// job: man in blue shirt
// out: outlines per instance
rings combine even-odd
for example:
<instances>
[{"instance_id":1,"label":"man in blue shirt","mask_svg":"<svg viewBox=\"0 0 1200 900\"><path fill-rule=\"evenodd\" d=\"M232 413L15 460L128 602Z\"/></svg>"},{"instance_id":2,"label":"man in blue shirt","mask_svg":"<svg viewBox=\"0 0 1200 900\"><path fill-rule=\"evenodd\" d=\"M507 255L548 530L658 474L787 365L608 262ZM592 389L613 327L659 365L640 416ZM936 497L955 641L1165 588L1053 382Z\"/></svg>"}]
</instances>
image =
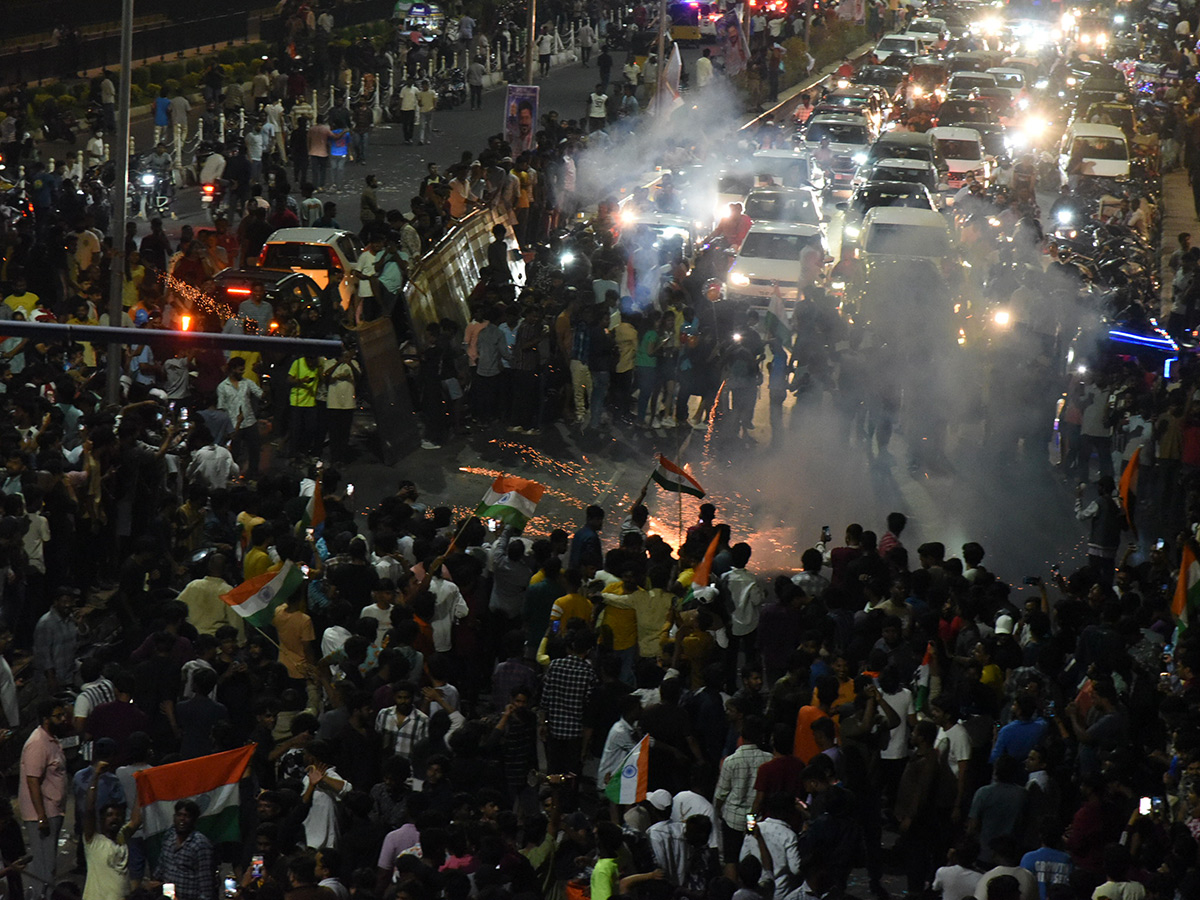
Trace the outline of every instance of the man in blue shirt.
<instances>
[{"instance_id":1,"label":"man in blue shirt","mask_svg":"<svg viewBox=\"0 0 1200 900\"><path fill-rule=\"evenodd\" d=\"M1073 865L1070 855L1057 847L1061 833L1061 827L1054 819L1049 817L1040 822L1040 848L1025 854L1020 861L1021 866L1034 874L1037 881L1041 900L1046 900L1049 885L1069 885L1073 869Z\"/></svg>"},{"instance_id":2,"label":"man in blue shirt","mask_svg":"<svg viewBox=\"0 0 1200 900\"><path fill-rule=\"evenodd\" d=\"M599 535L604 519L604 509L595 505L588 505L586 512L585 525L577 531L572 540L570 550L570 568L579 569L584 564L590 564L598 568L602 565L603 555Z\"/></svg>"},{"instance_id":3,"label":"man in blue shirt","mask_svg":"<svg viewBox=\"0 0 1200 900\"><path fill-rule=\"evenodd\" d=\"M1041 739L1047 726L1046 720L1036 716L1036 699L1029 695L1022 695L1017 698L1013 706L1014 718L998 732L989 760L992 764L1002 756L1009 756L1022 761Z\"/></svg>"}]
</instances>

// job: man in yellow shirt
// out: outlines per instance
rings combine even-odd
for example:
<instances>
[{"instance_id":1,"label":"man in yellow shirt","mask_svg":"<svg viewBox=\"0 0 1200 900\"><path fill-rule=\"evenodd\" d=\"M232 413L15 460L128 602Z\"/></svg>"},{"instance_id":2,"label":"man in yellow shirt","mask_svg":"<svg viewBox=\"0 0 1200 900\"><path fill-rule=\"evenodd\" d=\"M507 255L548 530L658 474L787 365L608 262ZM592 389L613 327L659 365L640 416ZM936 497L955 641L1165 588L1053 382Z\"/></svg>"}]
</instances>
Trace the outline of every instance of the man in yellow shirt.
<instances>
[{"instance_id":1,"label":"man in yellow shirt","mask_svg":"<svg viewBox=\"0 0 1200 900\"><path fill-rule=\"evenodd\" d=\"M550 614L551 630L554 630L554 622L560 622L559 630L566 627L566 623L575 618L581 619L590 626L592 620L594 607L590 599L581 592L583 579L578 570L568 569L563 573L563 578L569 588L570 592L556 600Z\"/></svg>"},{"instance_id":2,"label":"man in yellow shirt","mask_svg":"<svg viewBox=\"0 0 1200 900\"><path fill-rule=\"evenodd\" d=\"M647 601L647 593L643 587L644 576L640 567L633 562L623 568L620 581L606 587L599 599L606 603L613 596L624 598L621 606L606 605L598 620L598 625L607 626L612 635L612 653L620 662L620 679L628 684L634 684L634 666L638 657L638 632L637 609Z\"/></svg>"},{"instance_id":3,"label":"man in yellow shirt","mask_svg":"<svg viewBox=\"0 0 1200 900\"><path fill-rule=\"evenodd\" d=\"M671 574L669 566L655 565L649 571L649 581L651 586L649 590L639 590L632 594L606 596L604 599L607 607L613 610L631 609L635 613L639 656L646 659L655 659L661 654L663 642L666 638L673 618L675 598L667 589Z\"/></svg>"},{"instance_id":4,"label":"man in yellow shirt","mask_svg":"<svg viewBox=\"0 0 1200 900\"><path fill-rule=\"evenodd\" d=\"M23 312L27 321L31 320L33 313L40 305L40 299L38 295L28 291L26 278L22 275L14 278L12 292L4 299L4 303L13 310Z\"/></svg>"},{"instance_id":5,"label":"man in yellow shirt","mask_svg":"<svg viewBox=\"0 0 1200 900\"><path fill-rule=\"evenodd\" d=\"M296 359L289 368L291 431L291 454L296 455L304 454L315 455L318 451L317 442L319 438L317 396L324 360L312 355Z\"/></svg>"},{"instance_id":6,"label":"man in yellow shirt","mask_svg":"<svg viewBox=\"0 0 1200 900\"><path fill-rule=\"evenodd\" d=\"M251 547L246 553L243 563L243 571L244 579L248 580L271 570L274 566L270 555L267 549L272 538L272 531L269 524L256 524L251 531Z\"/></svg>"},{"instance_id":7,"label":"man in yellow shirt","mask_svg":"<svg viewBox=\"0 0 1200 900\"><path fill-rule=\"evenodd\" d=\"M231 625L237 630L239 643L244 638L244 624L241 616L219 598L234 589L225 579L226 566L224 557L219 553L209 557L206 577L191 581L179 594L178 599L186 605L188 610L187 620L200 634L214 634L223 625Z\"/></svg>"}]
</instances>

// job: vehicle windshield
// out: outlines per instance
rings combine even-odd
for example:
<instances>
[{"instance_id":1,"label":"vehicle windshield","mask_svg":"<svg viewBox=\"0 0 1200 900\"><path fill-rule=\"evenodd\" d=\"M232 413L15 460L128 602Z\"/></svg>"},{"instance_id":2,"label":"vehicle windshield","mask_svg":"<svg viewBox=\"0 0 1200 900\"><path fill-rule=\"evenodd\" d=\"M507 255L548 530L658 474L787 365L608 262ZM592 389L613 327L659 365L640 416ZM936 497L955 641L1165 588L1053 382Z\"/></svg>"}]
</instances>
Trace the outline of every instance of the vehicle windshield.
<instances>
[{"instance_id":1,"label":"vehicle windshield","mask_svg":"<svg viewBox=\"0 0 1200 900\"><path fill-rule=\"evenodd\" d=\"M873 188L869 186L856 192L851 203L853 209L863 214L875 207L893 207L927 209L932 208L928 198L923 191L902 191L894 187L880 188Z\"/></svg>"},{"instance_id":2,"label":"vehicle windshield","mask_svg":"<svg viewBox=\"0 0 1200 900\"><path fill-rule=\"evenodd\" d=\"M907 224L875 223L870 228L865 248L870 253L886 255L936 257L948 254L949 244L946 231L940 228Z\"/></svg>"},{"instance_id":3,"label":"vehicle windshield","mask_svg":"<svg viewBox=\"0 0 1200 900\"><path fill-rule=\"evenodd\" d=\"M756 182L758 186L771 186L802 187L809 184L810 178L809 165L807 158L796 160L757 160L756 171Z\"/></svg>"},{"instance_id":4,"label":"vehicle windshield","mask_svg":"<svg viewBox=\"0 0 1200 900\"><path fill-rule=\"evenodd\" d=\"M737 194L743 196L749 192L754 186L754 178L750 175L723 175L719 177L717 191L722 194Z\"/></svg>"},{"instance_id":5,"label":"vehicle windshield","mask_svg":"<svg viewBox=\"0 0 1200 900\"><path fill-rule=\"evenodd\" d=\"M754 192L746 199L745 212L753 221L789 222L815 226L820 224L819 213L808 194L792 195L775 192Z\"/></svg>"},{"instance_id":6,"label":"vehicle windshield","mask_svg":"<svg viewBox=\"0 0 1200 900\"><path fill-rule=\"evenodd\" d=\"M324 245L301 243L268 243L266 247L262 266L266 268L283 269L308 269L325 271L334 266L336 262L330 248Z\"/></svg>"},{"instance_id":7,"label":"vehicle windshield","mask_svg":"<svg viewBox=\"0 0 1200 900\"><path fill-rule=\"evenodd\" d=\"M800 235L778 234L752 231L743 242L739 255L745 257L779 260L799 260L804 243Z\"/></svg>"},{"instance_id":8,"label":"vehicle windshield","mask_svg":"<svg viewBox=\"0 0 1200 900\"><path fill-rule=\"evenodd\" d=\"M1024 79L1022 75L1014 73L992 73L997 84L1004 87L1022 88L1024 84Z\"/></svg>"},{"instance_id":9,"label":"vehicle windshield","mask_svg":"<svg viewBox=\"0 0 1200 900\"><path fill-rule=\"evenodd\" d=\"M946 80L946 71L945 67L938 65L921 64L912 66L909 74L911 81L923 84L939 84Z\"/></svg>"},{"instance_id":10,"label":"vehicle windshield","mask_svg":"<svg viewBox=\"0 0 1200 900\"><path fill-rule=\"evenodd\" d=\"M882 39L877 46L877 50L888 52L897 51L909 51L913 49L915 43L915 39L907 39L896 37Z\"/></svg>"},{"instance_id":11,"label":"vehicle windshield","mask_svg":"<svg viewBox=\"0 0 1200 900\"><path fill-rule=\"evenodd\" d=\"M871 154L872 160L887 158L932 161L930 148L926 147L889 142L878 142L872 147Z\"/></svg>"},{"instance_id":12,"label":"vehicle windshield","mask_svg":"<svg viewBox=\"0 0 1200 900\"><path fill-rule=\"evenodd\" d=\"M1128 154L1124 139L1090 137L1092 138L1077 138L1074 143L1071 155L1076 158L1106 160L1128 160Z\"/></svg>"},{"instance_id":13,"label":"vehicle windshield","mask_svg":"<svg viewBox=\"0 0 1200 900\"><path fill-rule=\"evenodd\" d=\"M897 69L876 67L866 67L858 71L853 79L854 83L886 86L891 87L899 84L903 79L903 72Z\"/></svg>"},{"instance_id":14,"label":"vehicle windshield","mask_svg":"<svg viewBox=\"0 0 1200 900\"><path fill-rule=\"evenodd\" d=\"M992 122L996 119L993 111L987 104L956 101L948 101L939 108L938 115L939 122L946 124L953 122L976 121Z\"/></svg>"},{"instance_id":15,"label":"vehicle windshield","mask_svg":"<svg viewBox=\"0 0 1200 900\"><path fill-rule=\"evenodd\" d=\"M983 158L981 143L975 140L939 139L937 142L940 155L945 159L956 159L977 160Z\"/></svg>"},{"instance_id":16,"label":"vehicle windshield","mask_svg":"<svg viewBox=\"0 0 1200 900\"><path fill-rule=\"evenodd\" d=\"M866 144L870 141L867 128L861 125L850 123L819 122L811 125L808 130L805 137L806 142L817 143L826 138L836 144Z\"/></svg>"},{"instance_id":17,"label":"vehicle windshield","mask_svg":"<svg viewBox=\"0 0 1200 900\"><path fill-rule=\"evenodd\" d=\"M958 72L950 79L950 85L951 89L960 89L964 87L973 87L996 86L996 81L992 76L971 72Z\"/></svg>"},{"instance_id":18,"label":"vehicle windshield","mask_svg":"<svg viewBox=\"0 0 1200 900\"><path fill-rule=\"evenodd\" d=\"M870 180L893 181L905 181L919 183L927 183L930 179L930 171L905 167L876 166L871 169Z\"/></svg>"},{"instance_id":19,"label":"vehicle windshield","mask_svg":"<svg viewBox=\"0 0 1200 900\"><path fill-rule=\"evenodd\" d=\"M913 21L908 27L909 32L931 33L935 34L940 33L942 26L936 22L928 20L918 20Z\"/></svg>"}]
</instances>

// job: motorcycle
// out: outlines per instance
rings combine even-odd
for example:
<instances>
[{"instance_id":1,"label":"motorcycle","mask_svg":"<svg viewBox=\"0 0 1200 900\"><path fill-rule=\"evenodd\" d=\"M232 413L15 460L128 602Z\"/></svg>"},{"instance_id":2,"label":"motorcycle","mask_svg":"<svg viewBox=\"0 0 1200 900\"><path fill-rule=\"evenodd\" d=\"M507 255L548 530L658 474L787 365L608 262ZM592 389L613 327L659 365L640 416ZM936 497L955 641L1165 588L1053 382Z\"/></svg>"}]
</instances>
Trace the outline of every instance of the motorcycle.
<instances>
[{"instance_id":1,"label":"motorcycle","mask_svg":"<svg viewBox=\"0 0 1200 900\"><path fill-rule=\"evenodd\" d=\"M206 211L210 219L215 221L223 205L225 190L224 183L219 180L217 182L201 184L201 204L202 210Z\"/></svg>"},{"instance_id":2,"label":"motorcycle","mask_svg":"<svg viewBox=\"0 0 1200 900\"><path fill-rule=\"evenodd\" d=\"M437 109L451 109L460 105L467 100L468 92L464 71L458 67L439 74L435 79L434 88L438 96Z\"/></svg>"},{"instance_id":3,"label":"motorcycle","mask_svg":"<svg viewBox=\"0 0 1200 900\"><path fill-rule=\"evenodd\" d=\"M129 214L150 218L159 217L170 212L173 177L170 172L161 172L148 169L132 172L129 194L131 208Z\"/></svg>"}]
</instances>

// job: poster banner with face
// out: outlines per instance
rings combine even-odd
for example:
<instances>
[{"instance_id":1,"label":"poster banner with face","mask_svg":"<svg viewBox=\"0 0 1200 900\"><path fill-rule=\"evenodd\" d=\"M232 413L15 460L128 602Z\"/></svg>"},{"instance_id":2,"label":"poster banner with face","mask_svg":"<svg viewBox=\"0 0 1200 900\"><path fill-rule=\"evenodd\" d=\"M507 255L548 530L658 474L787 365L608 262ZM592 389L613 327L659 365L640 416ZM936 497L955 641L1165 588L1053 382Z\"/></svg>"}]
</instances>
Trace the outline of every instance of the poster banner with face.
<instances>
[{"instance_id":1,"label":"poster banner with face","mask_svg":"<svg viewBox=\"0 0 1200 900\"><path fill-rule=\"evenodd\" d=\"M507 89L504 123L504 135L511 147L514 157L522 152L534 149L534 135L538 119L539 87L508 84Z\"/></svg>"},{"instance_id":2,"label":"poster banner with face","mask_svg":"<svg viewBox=\"0 0 1200 900\"><path fill-rule=\"evenodd\" d=\"M731 9L720 22L718 32L718 39L723 51L725 75L730 76L737 75L746 69L749 58L749 48L736 12Z\"/></svg>"}]
</instances>

